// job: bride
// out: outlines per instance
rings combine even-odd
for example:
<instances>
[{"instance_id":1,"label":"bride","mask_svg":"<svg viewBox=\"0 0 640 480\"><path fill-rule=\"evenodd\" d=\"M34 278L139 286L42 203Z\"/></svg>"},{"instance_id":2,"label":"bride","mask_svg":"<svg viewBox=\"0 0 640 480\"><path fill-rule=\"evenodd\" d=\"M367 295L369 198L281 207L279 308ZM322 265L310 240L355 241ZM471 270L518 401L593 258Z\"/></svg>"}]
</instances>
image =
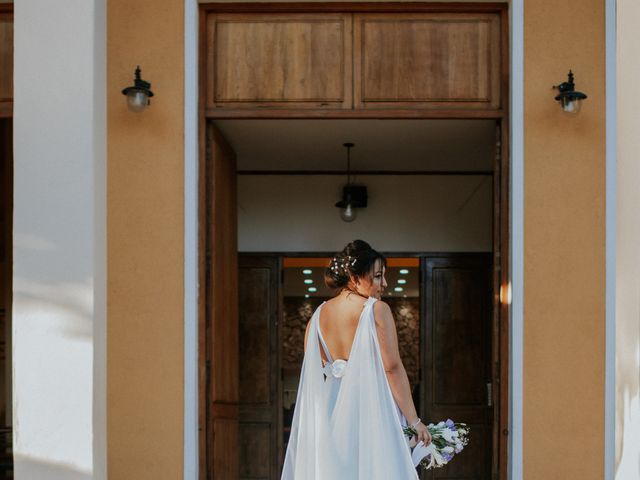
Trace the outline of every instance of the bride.
<instances>
[{"instance_id":1,"label":"bride","mask_svg":"<svg viewBox=\"0 0 640 480\"><path fill-rule=\"evenodd\" d=\"M386 259L366 242L356 239L334 257L325 274L325 283L339 293L319 306L308 323L305 335L305 351L290 437L281 480L414 480L418 478L402 428L408 424L415 428L419 440L428 446L432 437L418 416L412 399L407 375L400 358L394 318L388 304L379 300L387 284L385 278Z\"/></svg>"}]
</instances>

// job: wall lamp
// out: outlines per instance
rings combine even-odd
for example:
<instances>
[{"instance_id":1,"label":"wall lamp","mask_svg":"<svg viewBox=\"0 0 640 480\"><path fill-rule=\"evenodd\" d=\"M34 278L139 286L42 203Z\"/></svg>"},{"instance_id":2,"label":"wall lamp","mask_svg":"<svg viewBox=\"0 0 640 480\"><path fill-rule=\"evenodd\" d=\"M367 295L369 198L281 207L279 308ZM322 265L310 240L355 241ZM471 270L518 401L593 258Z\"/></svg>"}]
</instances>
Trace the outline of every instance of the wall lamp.
<instances>
[{"instance_id":1,"label":"wall lamp","mask_svg":"<svg viewBox=\"0 0 640 480\"><path fill-rule=\"evenodd\" d=\"M139 66L136 67L135 74L134 85L123 89L122 92L127 98L127 104L129 109L134 112L140 112L146 109L147 106L150 105L150 98L154 93L150 90L151 84L141 79L141 71Z\"/></svg>"},{"instance_id":2,"label":"wall lamp","mask_svg":"<svg viewBox=\"0 0 640 480\"><path fill-rule=\"evenodd\" d=\"M564 112L573 114L577 114L581 108L582 100L586 99L587 95L581 92L575 90L574 77L571 69L568 74L568 81L562 83L553 87L558 89L560 93L555 98L560 104Z\"/></svg>"}]
</instances>

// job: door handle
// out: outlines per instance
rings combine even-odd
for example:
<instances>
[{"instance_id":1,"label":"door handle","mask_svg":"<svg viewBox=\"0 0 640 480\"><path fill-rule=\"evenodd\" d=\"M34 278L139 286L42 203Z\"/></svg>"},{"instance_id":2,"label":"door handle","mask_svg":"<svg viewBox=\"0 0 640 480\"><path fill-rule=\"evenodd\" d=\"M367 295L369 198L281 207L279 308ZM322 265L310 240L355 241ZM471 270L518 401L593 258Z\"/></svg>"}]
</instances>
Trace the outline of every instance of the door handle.
<instances>
[{"instance_id":1,"label":"door handle","mask_svg":"<svg viewBox=\"0 0 640 480\"><path fill-rule=\"evenodd\" d=\"M487 384L486 382L487 396L487 406L491 407L492 405L493 407L492 390L492 382L488 382Z\"/></svg>"}]
</instances>

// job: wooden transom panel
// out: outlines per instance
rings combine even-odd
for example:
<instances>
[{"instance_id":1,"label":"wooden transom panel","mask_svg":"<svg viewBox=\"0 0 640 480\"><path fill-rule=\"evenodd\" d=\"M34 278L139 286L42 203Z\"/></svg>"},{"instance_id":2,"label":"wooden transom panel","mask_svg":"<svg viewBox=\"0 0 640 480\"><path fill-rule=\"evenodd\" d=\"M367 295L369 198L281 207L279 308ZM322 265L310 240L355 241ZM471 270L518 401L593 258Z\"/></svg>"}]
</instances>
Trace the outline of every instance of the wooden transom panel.
<instances>
[{"instance_id":1,"label":"wooden transom panel","mask_svg":"<svg viewBox=\"0 0 640 480\"><path fill-rule=\"evenodd\" d=\"M208 115L220 115L215 110L238 110L299 109L344 110L470 109L497 110L501 107L502 25L500 12L455 12L376 13L372 12L260 13L207 13L204 39L206 108Z\"/></svg>"},{"instance_id":2,"label":"wooden transom panel","mask_svg":"<svg viewBox=\"0 0 640 480\"><path fill-rule=\"evenodd\" d=\"M212 14L207 17L207 108L225 107L236 108L263 106L327 108L351 108L352 104L350 80L352 76L351 33L351 16L347 14Z\"/></svg>"},{"instance_id":3,"label":"wooden transom panel","mask_svg":"<svg viewBox=\"0 0 640 480\"><path fill-rule=\"evenodd\" d=\"M356 14L354 23L355 83L355 108L397 108L434 107L495 108L499 106L500 81L500 18L498 14L467 14L414 13L410 14Z\"/></svg>"},{"instance_id":4,"label":"wooden transom panel","mask_svg":"<svg viewBox=\"0 0 640 480\"><path fill-rule=\"evenodd\" d=\"M10 13L0 13L0 102L11 102L13 99L13 15Z\"/></svg>"}]
</instances>

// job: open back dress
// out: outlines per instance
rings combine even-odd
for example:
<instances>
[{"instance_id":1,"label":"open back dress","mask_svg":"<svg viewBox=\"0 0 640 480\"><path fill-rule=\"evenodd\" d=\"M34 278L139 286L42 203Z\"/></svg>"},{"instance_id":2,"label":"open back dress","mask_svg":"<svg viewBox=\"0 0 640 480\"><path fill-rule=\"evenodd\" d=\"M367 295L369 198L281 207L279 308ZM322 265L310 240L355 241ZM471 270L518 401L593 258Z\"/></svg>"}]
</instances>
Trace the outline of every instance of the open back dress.
<instances>
[{"instance_id":1,"label":"open back dress","mask_svg":"<svg viewBox=\"0 0 640 480\"><path fill-rule=\"evenodd\" d=\"M348 360L333 359L322 336L319 323L320 312L325 302L318 307L312 316L301 373L290 437L283 467L282 480L416 480L418 477L411 458L411 453L402 429L406 422L393 397L384 368L375 323L373 308L376 299L370 296L363 306ZM320 348L324 350L328 363L323 366Z\"/></svg>"}]
</instances>

